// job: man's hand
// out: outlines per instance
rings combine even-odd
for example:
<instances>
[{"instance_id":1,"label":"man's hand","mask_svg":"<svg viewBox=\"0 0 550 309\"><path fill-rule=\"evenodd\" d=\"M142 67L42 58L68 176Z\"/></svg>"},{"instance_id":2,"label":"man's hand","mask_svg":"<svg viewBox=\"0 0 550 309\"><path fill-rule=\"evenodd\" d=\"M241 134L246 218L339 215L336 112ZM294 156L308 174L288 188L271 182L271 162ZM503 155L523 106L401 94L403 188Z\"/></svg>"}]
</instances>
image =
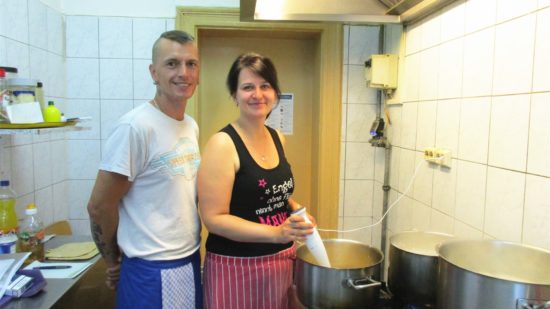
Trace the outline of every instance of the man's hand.
<instances>
[{"instance_id":1,"label":"man's hand","mask_svg":"<svg viewBox=\"0 0 550 309\"><path fill-rule=\"evenodd\" d=\"M106 283L107 287L113 290L116 290L120 275L120 271L121 259L120 257L117 262L119 262L118 263L111 266L108 266L106 272Z\"/></svg>"}]
</instances>

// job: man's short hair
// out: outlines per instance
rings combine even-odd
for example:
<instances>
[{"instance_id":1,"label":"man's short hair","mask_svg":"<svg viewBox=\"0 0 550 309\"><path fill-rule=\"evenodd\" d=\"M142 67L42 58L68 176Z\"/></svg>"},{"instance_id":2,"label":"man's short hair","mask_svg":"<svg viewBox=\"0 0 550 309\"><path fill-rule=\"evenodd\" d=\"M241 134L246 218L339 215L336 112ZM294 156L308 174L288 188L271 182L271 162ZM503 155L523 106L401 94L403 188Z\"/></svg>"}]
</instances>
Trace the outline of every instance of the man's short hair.
<instances>
[{"instance_id":1,"label":"man's short hair","mask_svg":"<svg viewBox=\"0 0 550 309\"><path fill-rule=\"evenodd\" d=\"M155 42L152 48L152 61L155 62L156 57L158 49L161 39L165 39L169 40L183 44L190 43L195 41L195 38L191 35L184 31L176 30L170 30L172 31L167 31L161 34L160 36Z\"/></svg>"}]
</instances>

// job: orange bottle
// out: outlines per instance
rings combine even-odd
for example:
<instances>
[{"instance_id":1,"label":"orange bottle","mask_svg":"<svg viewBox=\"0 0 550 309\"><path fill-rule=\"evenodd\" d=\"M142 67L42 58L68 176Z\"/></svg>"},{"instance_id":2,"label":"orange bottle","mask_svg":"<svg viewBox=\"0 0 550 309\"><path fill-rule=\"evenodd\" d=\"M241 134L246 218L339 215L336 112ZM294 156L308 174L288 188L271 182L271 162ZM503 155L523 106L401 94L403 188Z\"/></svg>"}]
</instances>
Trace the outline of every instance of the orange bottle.
<instances>
[{"instance_id":1,"label":"orange bottle","mask_svg":"<svg viewBox=\"0 0 550 309\"><path fill-rule=\"evenodd\" d=\"M31 252L31 255L28 257L27 262L31 262L35 260L44 261L45 256L43 240L45 235L44 227L40 219L37 214L37 209L34 203L31 203L27 205L25 212L26 216L25 221L21 226L18 233L18 252Z\"/></svg>"}]
</instances>

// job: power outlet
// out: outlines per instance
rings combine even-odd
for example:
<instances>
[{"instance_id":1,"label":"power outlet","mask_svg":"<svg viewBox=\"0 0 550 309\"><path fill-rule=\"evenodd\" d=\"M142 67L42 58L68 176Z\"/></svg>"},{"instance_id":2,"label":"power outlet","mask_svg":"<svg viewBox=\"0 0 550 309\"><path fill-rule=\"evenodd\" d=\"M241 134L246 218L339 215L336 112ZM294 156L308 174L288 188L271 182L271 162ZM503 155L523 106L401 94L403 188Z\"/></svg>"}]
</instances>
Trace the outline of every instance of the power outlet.
<instances>
[{"instance_id":1,"label":"power outlet","mask_svg":"<svg viewBox=\"0 0 550 309\"><path fill-rule=\"evenodd\" d=\"M424 159L428 161L429 162L450 168L451 166L452 161L451 156L451 151L448 149L437 148L429 147L424 150Z\"/></svg>"}]
</instances>

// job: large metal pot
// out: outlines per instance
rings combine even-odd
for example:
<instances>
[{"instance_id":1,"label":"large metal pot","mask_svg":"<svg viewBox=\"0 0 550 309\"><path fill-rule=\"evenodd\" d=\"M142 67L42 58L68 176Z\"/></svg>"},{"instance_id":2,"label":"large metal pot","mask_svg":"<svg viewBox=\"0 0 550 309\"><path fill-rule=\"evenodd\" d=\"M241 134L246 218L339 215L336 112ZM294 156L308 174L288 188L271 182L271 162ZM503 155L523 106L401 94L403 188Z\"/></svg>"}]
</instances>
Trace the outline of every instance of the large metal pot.
<instances>
[{"instance_id":1,"label":"large metal pot","mask_svg":"<svg viewBox=\"0 0 550 309\"><path fill-rule=\"evenodd\" d=\"M466 309L479 308L519 308L525 309L532 308L550 308L550 251L515 243L493 240L464 240L447 242L441 245L439 249L439 283L437 300L438 308L445 309L462 308Z\"/></svg>"},{"instance_id":2,"label":"large metal pot","mask_svg":"<svg viewBox=\"0 0 550 309\"><path fill-rule=\"evenodd\" d=\"M390 237L388 283L391 293L404 302L410 304L425 307L435 307L436 303L437 287L438 255L436 247L443 242L452 239L452 235L432 232L411 231L396 234Z\"/></svg>"},{"instance_id":3,"label":"large metal pot","mask_svg":"<svg viewBox=\"0 0 550 309\"><path fill-rule=\"evenodd\" d=\"M380 288L379 278L380 272L380 266L383 260L383 253L377 249L356 241L339 239L329 239L323 241L331 264L331 269L316 264L315 260L305 245L300 246L297 250L297 255L295 271L295 280L297 295L301 303L310 309L321 308L368 308L374 306L378 300Z\"/></svg>"}]
</instances>

